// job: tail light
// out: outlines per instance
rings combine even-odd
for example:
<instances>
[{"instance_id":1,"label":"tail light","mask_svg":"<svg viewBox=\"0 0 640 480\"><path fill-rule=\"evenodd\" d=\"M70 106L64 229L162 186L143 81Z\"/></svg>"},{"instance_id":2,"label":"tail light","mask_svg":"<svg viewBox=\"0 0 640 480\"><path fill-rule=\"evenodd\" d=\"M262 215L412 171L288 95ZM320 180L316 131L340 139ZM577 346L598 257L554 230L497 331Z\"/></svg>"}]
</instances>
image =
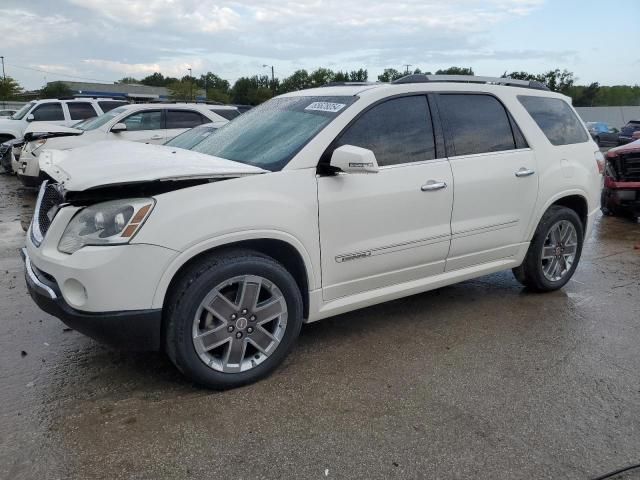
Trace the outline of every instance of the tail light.
<instances>
[{"instance_id":1,"label":"tail light","mask_svg":"<svg viewBox=\"0 0 640 480\"><path fill-rule=\"evenodd\" d=\"M595 154L594 155L597 166L599 174L603 174L605 167L605 159L601 151L597 151L593 153Z\"/></svg>"}]
</instances>

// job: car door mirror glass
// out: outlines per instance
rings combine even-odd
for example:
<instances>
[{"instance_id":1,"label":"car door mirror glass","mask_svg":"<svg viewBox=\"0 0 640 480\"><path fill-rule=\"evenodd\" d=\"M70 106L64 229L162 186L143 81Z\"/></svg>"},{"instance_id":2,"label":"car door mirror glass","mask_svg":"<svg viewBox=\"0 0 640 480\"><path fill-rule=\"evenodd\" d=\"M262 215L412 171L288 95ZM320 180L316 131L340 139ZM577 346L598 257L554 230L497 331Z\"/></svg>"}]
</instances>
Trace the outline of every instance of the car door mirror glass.
<instances>
[{"instance_id":1,"label":"car door mirror glass","mask_svg":"<svg viewBox=\"0 0 640 480\"><path fill-rule=\"evenodd\" d=\"M127 130L127 125L124 123L119 122L121 123L117 123L111 128L111 132L113 133L117 133L122 132Z\"/></svg>"},{"instance_id":2,"label":"car door mirror glass","mask_svg":"<svg viewBox=\"0 0 640 480\"><path fill-rule=\"evenodd\" d=\"M28 122L32 122L35 118L33 114L29 114L28 116L27 114L26 121Z\"/></svg>"},{"instance_id":3,"label":"car door mirror glass","mask_svg":"<svg viewBox=\"0 0 640 480\"><path fill-rule=\"evenodd\" d=\"M343 145L333 151L330 163L331 167L342 172L351 174L374 173L378 173L379 167L374 152L370 150L351 145Z\"/></svg>"}]
</instances>

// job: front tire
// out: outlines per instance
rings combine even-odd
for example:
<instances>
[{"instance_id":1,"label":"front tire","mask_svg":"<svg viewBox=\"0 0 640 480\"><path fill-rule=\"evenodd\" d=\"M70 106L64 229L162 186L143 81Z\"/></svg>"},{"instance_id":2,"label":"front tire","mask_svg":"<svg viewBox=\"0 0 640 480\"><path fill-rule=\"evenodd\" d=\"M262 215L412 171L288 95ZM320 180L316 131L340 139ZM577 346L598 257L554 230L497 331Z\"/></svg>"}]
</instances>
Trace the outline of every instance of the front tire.
<instances>
[{"instance_id":1,"label":"front tire","mask_svg":"<svg viewBox=\"0 0 640 480\"><path fill-rule=\"evenodd\" d=\"M236 250L207 256L186 269L177 280L166 305L165 344L167 354L179 370L196 383L214 389L222 390L255 382L273 372L291 350L299 334L303 320L303 305L301 293L294 278L282 265L271 258L249 250Z\"/></svg>"},{"instance_id":2,"label":"front tire","mask_svg":"<svg viewBox=\"0 0 640 480\"><path fill-rule=\"evenodd\" d=\"M569 281L576 269L581 255L584 239L584 227L576 212L568 208L560 206L552 206L544 214L536 230L523 263L513 270L516 279L525 286L535 291L542 292L552 291L561 288Z\"/></svg>"}]
</instances>

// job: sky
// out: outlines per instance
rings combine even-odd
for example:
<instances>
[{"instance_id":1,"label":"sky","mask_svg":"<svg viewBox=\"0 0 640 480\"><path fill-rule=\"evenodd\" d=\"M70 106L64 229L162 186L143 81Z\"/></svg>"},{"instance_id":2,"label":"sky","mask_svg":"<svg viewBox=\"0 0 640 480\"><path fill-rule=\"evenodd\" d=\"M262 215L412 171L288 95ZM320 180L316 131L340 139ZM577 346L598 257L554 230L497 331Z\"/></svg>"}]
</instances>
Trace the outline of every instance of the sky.
<instances>
[{"instance_id":1,"label":"sky","mask_svg":"<svg viewBox=\"0 0 640 480\"><path fill-rule=\"evenodd\" d=\"M404 70L406 65L431 71L452 66L472 67L477 75L498 76L507 71L526 71L537 73L557 68L573 71L580 85L598 81L601 85L640 84L640 51L637 40L640 29L640 0L327 0L45 0L1 0L0 5L0 55L5 56L5 71L27 89L39 88L48 80L88 80L112 82L126 76L141 78L156 71L181 78L191 66L194 76L210 71L233 82L237 77L269 73L271 64L280 79L301 68L312 70L320 66L340 70L367 69L372 80L386 67Z\"/></svg>"}]
</instances>

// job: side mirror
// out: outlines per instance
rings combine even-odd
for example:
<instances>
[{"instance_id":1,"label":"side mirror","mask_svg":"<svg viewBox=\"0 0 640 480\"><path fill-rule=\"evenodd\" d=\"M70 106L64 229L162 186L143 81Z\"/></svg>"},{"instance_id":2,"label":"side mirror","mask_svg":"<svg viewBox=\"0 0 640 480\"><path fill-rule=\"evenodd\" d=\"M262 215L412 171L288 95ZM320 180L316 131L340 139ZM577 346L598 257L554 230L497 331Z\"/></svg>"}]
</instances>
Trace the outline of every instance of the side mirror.
<instances>
[{"instance_id":1,"label":"side mirror","mask_svg":"<svg viewBox=\"0 0 640 480\"><path fill-rule=\"evenodd\" d=\"M127 130L127 127L125 123L117 123L111 128L111 132L113 133L117 133L122 132Z\"/></svg>"},{"instance_id":2,"label":"side mirror","mask_svg":"<svg viewBox=\"0 0 640 480\"><path fill-rule=\"evenodd\" d=\"M342 172L351 174L374 173L378 173L379 167L374 153L370 150L355 146L349 145L344 145L334 150L330 162L330 166Z\"/></svg>"},{"instance_id":3,"label":"side mirror","mask_svg":"<svg viewBox=\"0 0 640 480\"><path fill-rule=\"evenodd\" d=\"M29 114L28 116L27 114L26 121L28 122L32 122L35 118L33 114Z\"/></svg>"}]
</instances>

